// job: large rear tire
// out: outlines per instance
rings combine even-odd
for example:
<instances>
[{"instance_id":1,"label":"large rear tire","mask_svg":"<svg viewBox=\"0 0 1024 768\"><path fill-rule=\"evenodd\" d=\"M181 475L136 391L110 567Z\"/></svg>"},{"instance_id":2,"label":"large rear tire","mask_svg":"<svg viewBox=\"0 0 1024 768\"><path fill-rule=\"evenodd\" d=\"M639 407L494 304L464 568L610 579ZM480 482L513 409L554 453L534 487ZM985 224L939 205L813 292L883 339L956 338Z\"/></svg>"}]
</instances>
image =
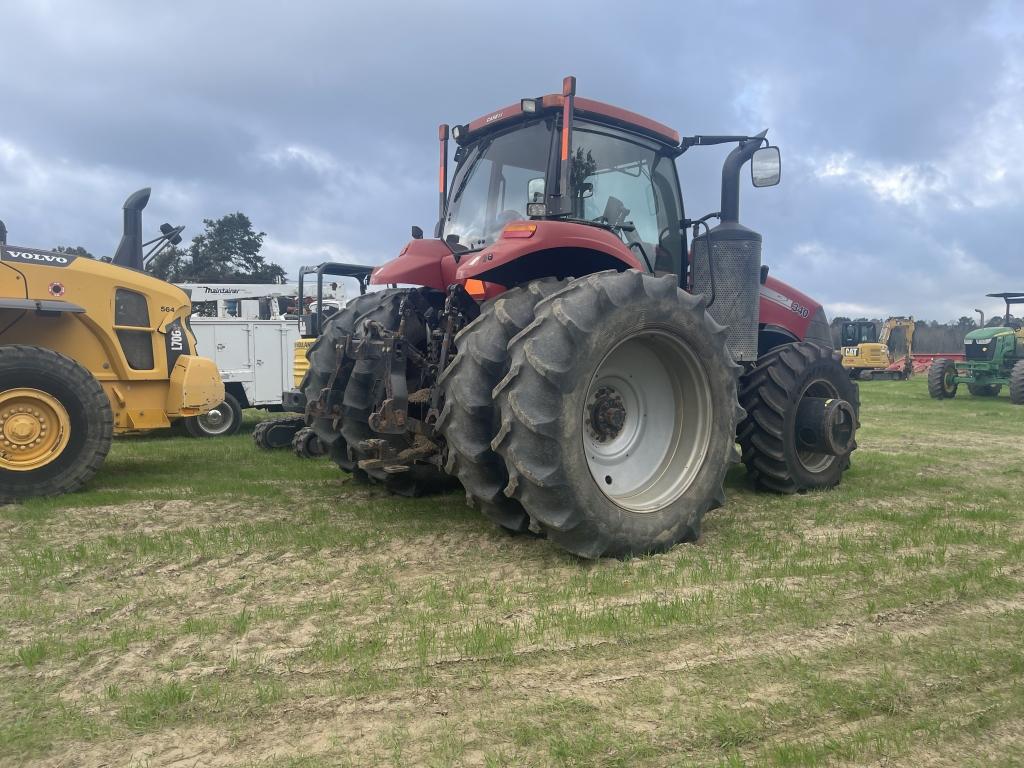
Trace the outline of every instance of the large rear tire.
<instances>
[{"instance_id":1,"label":"large rear tire","mask_svg":"<svg viewBox=\"0 0 1024 768\"><path fill-rule=\"evenodd\" d=\"M95 475L110 449L113 431L113 417L108 397L95 377L75 360L49 349L33 346L9 345L0 347L0 502L6 503L36 496L53 496L75 491Z\"/></svg>"},{"instance_id":2,"label":"large rear tire","mask_svg":"<svg viewBox=\"0 0 1024 768\"><path fill-rule=\"evenodd\" d=\"M443 404L437 425L447 444L446 471L459 479L465 489L468 503L479 508L485 516L501 527L513 532L526 532L531 519L517 499L504 496L508 475L503 459L490 446L500 424L492 392L509 370L508 342L533 320L535 308L539 301L565 287L565 281L547 277L505 292L484 307L480 316L461 331L456 338L457 356L440 377L437 385L441 390Z\"/></svg>"},{"instance_id":3,"label":"large rear tire","mask_svg":"<svg viewBox=\"0 0 1024 768\"><path fill-rule=\"evenodd\" d=\"M943 358L936 358L931 363L928 373L928 389L930 396L934 399L950 399L955 397L958 386L955 380L956 374L956 366L954 361Z\"/></svg>"},{"instance_id":4,"label":"large rear tire","mask_svg":"<svg viewBox=\"0 0 1024 768\"><path fill-rule=\"evenodd\" d=\"M674 275L658 278L631 270L623 272L602 272L579 279L537 307L535 320L509 343L510 369L494 391L502 425L492 444L508 468L506 494L517 500L554 543L582 557L625 556L666 550L680 541L696 540L705 512L724 503L723 479L730 462L736 460L734 440L740 409L736 398L738 368L725 348L726 330L710 318L701 299L680 290Z\"/></svg>"},{"instance_id":5,"label":"large rear tire","mask_svg":"<svg viewBox=\"0 0 1024 768\"><path fill-rule=\"evenodd\" d=\"M1024 360L1019 360L1013 366L1010 377L1009 394L1011 403L1018 405L1024 405Z\"/></svg>"},{"instance_id":6,"label":"large rear tire","mask_svg":"<svg viewBox=\"0 0 1024 768\"><path fill-rule=\"evenodd\" d=\"M841 482L843 472L850 466L850 453L856 448L855 433L859 416L859 391L829 350L813 342L795 342L778 347L763 355L742 378L739 399L747 414L739 427L738 440L742 448L743 461L756 488L779 493L795 493L807 490L833 488ZM839 413L829 427L833 443L849 447L841 456L809 449L802 438L797 416L804 399L828 401L846 401L851 410Z\"/></svg>"}]
</instances>

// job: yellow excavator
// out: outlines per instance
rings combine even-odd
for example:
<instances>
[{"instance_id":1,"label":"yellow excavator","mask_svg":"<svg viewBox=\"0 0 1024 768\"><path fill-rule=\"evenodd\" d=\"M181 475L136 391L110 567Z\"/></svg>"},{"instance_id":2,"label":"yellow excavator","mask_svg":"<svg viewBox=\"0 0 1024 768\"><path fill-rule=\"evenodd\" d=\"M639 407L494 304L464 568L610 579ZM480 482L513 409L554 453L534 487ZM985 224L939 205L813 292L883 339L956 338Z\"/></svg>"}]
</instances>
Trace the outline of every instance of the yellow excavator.
<instances>
[{"instance_id":1,"label":"yellow excavator","mask_svg":"<svg viewBox=\"0 0 1024 768\"><path fill-rule=\"evenodd\" d=\"M214 361L194 355L195 339L188 324L192 304L182 290L144 273L143 248L150 245L149 258L180 239L181 227L162 226L159 238L142 242L142 211L151 196L148 187L131 195L124 204L124 234L112 259L97 260L80 255L7 245L6 229L0 222L0 502L5 503L33 496L52 496L77 490L97 472L109 450L113 434L168 427L174 419L205 413L224 399L224 388Z\"/></svg>"},{"instance_id":2,"label":"yellow excavator","mask_svg":"<svg viewBox=\"0 0 1024 768\"><path fill-rule=\"evenodd\" d=\"M914 317L892 316L883 323L880 334L874 322L863 320L844 323L841 329L842 364L852 378L861 380L880 379L894 379L901 380L909 378L913 374L912 347L915 325ZM905 331L906 353L902 360L897 359L889 344L893 332L901 328Z\"/></svg>"}]
</instances>

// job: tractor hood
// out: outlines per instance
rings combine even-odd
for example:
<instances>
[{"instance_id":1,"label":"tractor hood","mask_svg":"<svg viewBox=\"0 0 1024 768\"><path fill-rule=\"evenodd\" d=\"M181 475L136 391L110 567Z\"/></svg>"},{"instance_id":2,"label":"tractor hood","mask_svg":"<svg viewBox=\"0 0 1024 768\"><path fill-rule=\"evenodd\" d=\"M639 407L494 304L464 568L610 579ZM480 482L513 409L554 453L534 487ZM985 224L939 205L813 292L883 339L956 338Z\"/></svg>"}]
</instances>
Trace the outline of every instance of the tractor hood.
<instances>
[{"instance_id":1,"label":"tractor hood","mask_svg":"<svg viewBox=\"0 0 1024 768\"><path fill-rule=\"evenodd\" d=\"M997 326L995 327L987 327L974 330L966 334L965 341L989 340L1001 336L1014 335L1014 331L1006 327Z\"/></svg>"}]
</instances>

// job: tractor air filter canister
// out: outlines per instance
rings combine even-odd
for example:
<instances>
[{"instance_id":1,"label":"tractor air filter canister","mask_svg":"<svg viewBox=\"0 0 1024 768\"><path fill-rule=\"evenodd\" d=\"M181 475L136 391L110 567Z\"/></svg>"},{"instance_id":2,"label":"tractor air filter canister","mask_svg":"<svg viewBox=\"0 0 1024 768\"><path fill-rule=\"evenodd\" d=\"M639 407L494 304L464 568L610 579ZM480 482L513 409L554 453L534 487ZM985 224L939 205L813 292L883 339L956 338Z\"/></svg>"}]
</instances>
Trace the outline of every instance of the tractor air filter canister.
<instances>
[{"instance_id":1,"label":"tractor air filter canister","mask_svg":"<svg viewBox=\"0 0 1024 768\"><path fill-rule=\"evenodd\" d=\"M692 262L693 294L705 296L710 316L719 323L728 327L727 345L736 362L753 362L757 359L761 252L762 240L761 235L735 222L725 222L693 240L693 258ZM707 247L710 239L711 253Z\"/></svg>"}]
</instances>

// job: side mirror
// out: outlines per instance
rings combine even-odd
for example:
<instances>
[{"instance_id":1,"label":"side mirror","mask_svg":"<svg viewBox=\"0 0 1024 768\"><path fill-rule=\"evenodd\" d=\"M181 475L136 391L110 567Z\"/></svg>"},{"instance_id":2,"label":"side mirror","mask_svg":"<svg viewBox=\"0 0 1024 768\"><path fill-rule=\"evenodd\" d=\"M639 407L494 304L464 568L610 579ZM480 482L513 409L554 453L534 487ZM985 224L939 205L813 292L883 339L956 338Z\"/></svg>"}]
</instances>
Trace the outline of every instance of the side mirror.
<instances>
[{"instance_id":1,"label":"side mirror","mask_svg":"<svg viewBox=\"0 0 1024 768\"><path fill-rule=\"evenodd\" d=\"M753 186L758 188L778 185L781 179L781 158L779 148L775 146L762 147L755 151L751 159L751 176Z\"/></svg>"},{"instance_id":2,"label":"side mirror","mask_svg":"<svg viewBox=\"0 0 1024 768\"><path fill-rule=\"evenodd\" d=\"M542 177L538 178L530 179L528 183L528 203L541 203L545 202L544 198L545 192L545 179Z\"/></svg>"},{"instance_id":3,"label":"side mirror","mask_svg":"<svg viewBox=\"0 0 1024 768\"><path fill-rule=\"evenodd\" d=\"M587 199L592 197L594 193L594 188L592 183L588 182L584 182L584 183L580 185L580 190L579 195L581 199Z\"/></svg>"}]
</instances>

